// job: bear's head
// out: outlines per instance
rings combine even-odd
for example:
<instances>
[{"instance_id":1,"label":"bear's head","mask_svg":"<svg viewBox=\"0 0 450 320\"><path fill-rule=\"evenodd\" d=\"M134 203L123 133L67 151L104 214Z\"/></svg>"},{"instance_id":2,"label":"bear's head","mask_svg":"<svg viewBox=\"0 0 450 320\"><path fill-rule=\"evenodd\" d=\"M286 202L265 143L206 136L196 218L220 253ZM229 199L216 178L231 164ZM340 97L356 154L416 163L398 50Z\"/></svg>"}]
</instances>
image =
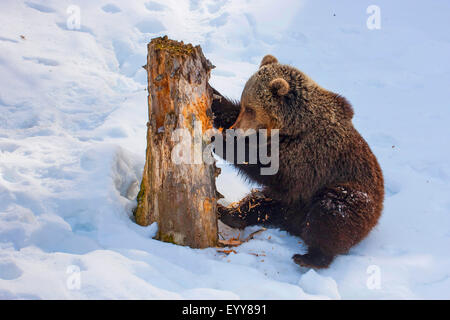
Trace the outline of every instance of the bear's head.
<instances>
[{"instance_id":1,"label":"bear's head","mask_svg":"<svg viewBox=\"0 0 450 320\"><path fill-rule=\"evenodd\" d=\"M301 71L291 66L280 64L274 56L266 55L262 60L259 70L246 82L241 98L241 109L238 117L232 128L245 130L252 129L280 129L280 134L292 135L299 134L318 125L326 125L330 122L345 122L352 119L353 111L350 105L343 97L322 88Z\"/></svg>"}]
</instances>

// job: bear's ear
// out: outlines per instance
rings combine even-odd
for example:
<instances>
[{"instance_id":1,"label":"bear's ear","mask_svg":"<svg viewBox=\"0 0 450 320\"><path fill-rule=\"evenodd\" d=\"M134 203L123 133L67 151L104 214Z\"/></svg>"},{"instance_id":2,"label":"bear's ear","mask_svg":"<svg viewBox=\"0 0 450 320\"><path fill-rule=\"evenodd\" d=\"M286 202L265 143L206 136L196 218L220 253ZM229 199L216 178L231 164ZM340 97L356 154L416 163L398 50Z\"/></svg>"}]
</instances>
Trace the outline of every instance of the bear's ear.
<instances>
[{"instance_id":1,"label":"bear's ear","mask_svg":"<svg viewBox=\"0 0 450 320\"><path fill-rule=\"evenodd\" d=\"M273 80L272 80L269 85L272 91L276 93L280 96L284 96L285 95L289 92L290 88L290 87L287 81L281 78L277 78Z\"/></svg>"},{"instance_id":2,"label":"bear's ear","mask_svg":"<svg viewBox=\"0 0 450 320\"><path fill-rule=\"evenodd\" d=\"M264 66L269 64L278 63L278 61L274 56L269 54L269 55L264 56L264 57L261 62L260 64L260 68Z\"/></svg>"}]
</instances>

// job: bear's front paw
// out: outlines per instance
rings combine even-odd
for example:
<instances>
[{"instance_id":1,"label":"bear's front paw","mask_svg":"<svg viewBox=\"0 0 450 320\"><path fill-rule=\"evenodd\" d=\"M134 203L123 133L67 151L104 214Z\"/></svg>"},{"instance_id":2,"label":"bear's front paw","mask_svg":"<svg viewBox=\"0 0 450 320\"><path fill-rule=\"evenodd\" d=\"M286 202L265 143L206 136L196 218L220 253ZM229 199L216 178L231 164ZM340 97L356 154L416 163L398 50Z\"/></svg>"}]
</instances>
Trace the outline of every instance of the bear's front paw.
<instances>
[{"instance_id":1,"label":"bear's front paw","mask_svg":"<svg viewBox=\"0 0 450 320\"><path fill-rule=\"evenodd\" d=\"M226 225L232 228L240 229L244 229L247 225L245 219L244 219L238 215L232 210L219 204L218 203L217 212L217 216L220 221Z\"/></svg>"}]
</instances>

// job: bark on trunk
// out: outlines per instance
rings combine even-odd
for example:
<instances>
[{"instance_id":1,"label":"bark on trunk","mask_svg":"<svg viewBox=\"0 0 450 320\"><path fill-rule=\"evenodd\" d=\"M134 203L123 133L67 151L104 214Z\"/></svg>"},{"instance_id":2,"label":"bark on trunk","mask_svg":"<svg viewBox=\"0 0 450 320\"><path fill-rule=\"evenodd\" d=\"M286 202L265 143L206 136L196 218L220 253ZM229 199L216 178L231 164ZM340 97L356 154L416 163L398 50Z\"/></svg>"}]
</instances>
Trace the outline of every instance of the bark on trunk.
<instances>
[{"instance_id":1,"label":"bark on trunk","mask_svg":"<svg viewBox=\"0 0 450 320\"><path fill-rule=\"evenodd\" d=\"M217 245L218 238L216 209L217 194L215 183L215 179L219 172L214 163L208 164L198 158L199 146L203 150L209 141L201 135L208 129L212 128L213 119L211 110L212 92L208 84L212 65L204 56L200 47L171 40L165 37L153 39L149 44L146 69L148 74L148 97L149 117L147 139L146 161L135 216L137 223L144 226L156 221L158 225L157 239L195 248L203 248ZM189 153L181 151L179 141L172 141L172 135L176 129L185 129L184 134L189 133L193 139L191 147L191 159L195 164L178 164L173 161L172 152L186 160ZM202 125L201 131L195 129L196 121ZM179 136L177 130L175 137Z\"/></svg>"}]
</instances>

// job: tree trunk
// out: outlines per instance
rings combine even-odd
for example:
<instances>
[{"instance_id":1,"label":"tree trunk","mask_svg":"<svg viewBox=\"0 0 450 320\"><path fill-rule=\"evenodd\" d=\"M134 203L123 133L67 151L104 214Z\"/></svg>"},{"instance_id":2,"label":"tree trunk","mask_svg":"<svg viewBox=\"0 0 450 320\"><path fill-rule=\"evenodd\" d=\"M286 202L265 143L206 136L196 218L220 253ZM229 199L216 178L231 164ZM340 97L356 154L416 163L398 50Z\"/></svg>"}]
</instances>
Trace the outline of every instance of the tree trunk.
<instances>
[{"instance_id":1,"label":"tree trunk","mask_svg":"<svg viewBox=\"0 0 450 320\"><path fill-rule=\"evenodd\" d=\"M145 226L154 222L158 223L157 239L195 248L203 248L217 245L218 236L217 227L216 205L217 195L215 179L219 172L214 163L208 164L198 158L200 148L204 150L209 141L202 133L211 128L213 122L211 109L212 91L208 84L210 70L214 67L204 56L200 47L171 40L164 37L152 39L148 46L148 55L146 68L148 75L148 95L149 117L147 139L146 161L135 215L136 223ZM180 141L175 138L179 137L180 128L193 138L187 148L181 148ZM175 156L191 163L178 163L171 158ZM201 123L201 130L194 126Z\"/></svg>"}]
</instances>

